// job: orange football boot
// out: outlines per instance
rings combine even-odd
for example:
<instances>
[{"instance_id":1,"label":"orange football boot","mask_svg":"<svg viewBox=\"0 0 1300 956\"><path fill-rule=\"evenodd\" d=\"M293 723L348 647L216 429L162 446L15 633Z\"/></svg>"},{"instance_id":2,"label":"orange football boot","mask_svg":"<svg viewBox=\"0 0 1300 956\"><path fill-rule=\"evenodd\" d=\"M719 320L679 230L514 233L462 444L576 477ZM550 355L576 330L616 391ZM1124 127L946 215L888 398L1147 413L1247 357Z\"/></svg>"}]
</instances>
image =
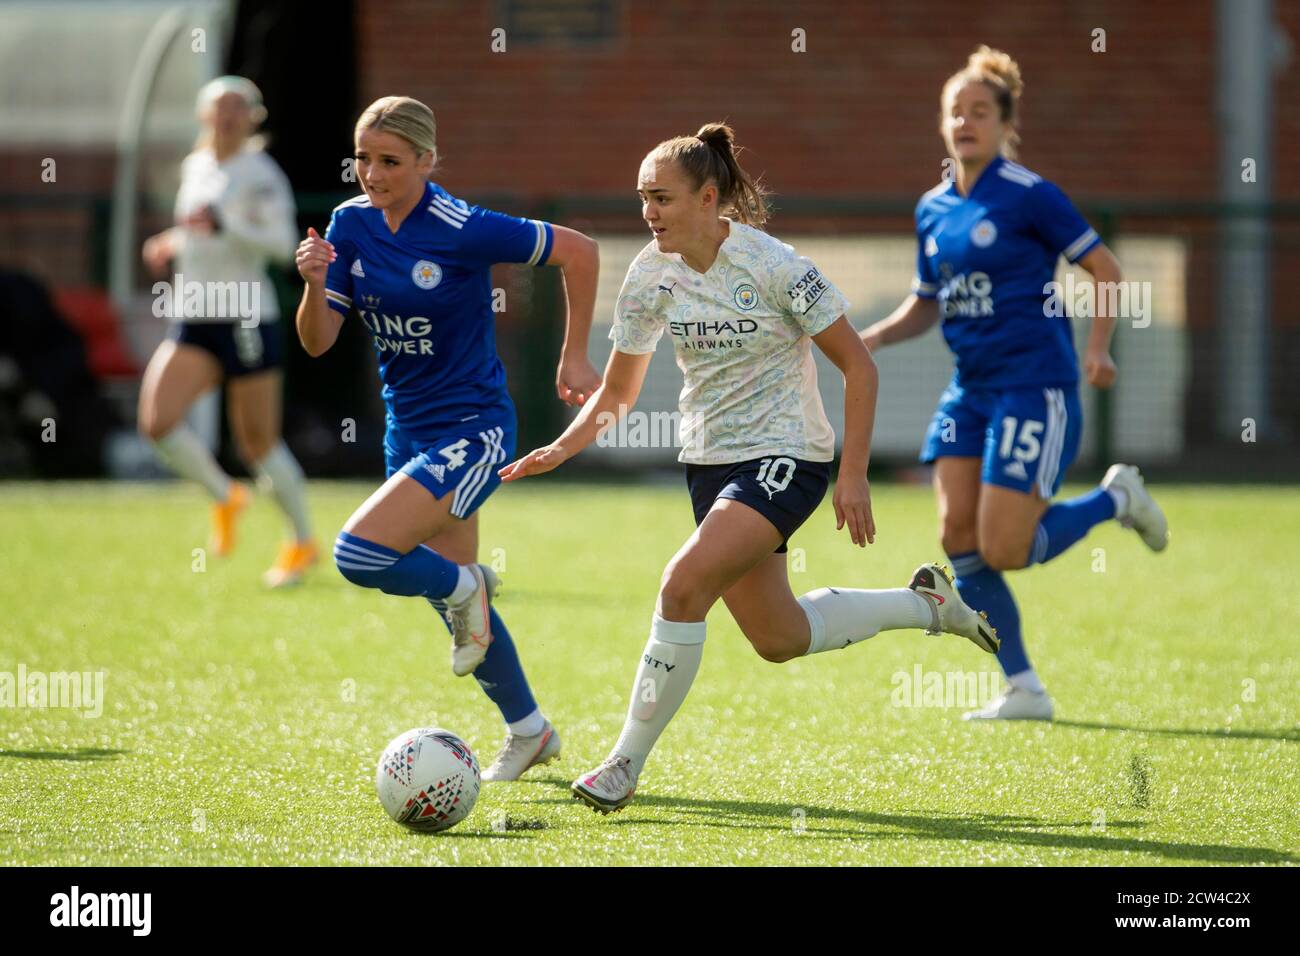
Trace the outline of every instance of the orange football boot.
<instances>
[{"instance_id":1,"label":"orange football boot","mask_svg":"<svg viewBox=\"0 0 1300 956\"><path fill-rule=\"evenodd\" d=\"M265 586L272 588L286 587L299 583L307 570L319 561L319 550L314 540L283 543L274 565L262 575Z\"/></svg>"},{"instance_id":2,"label":"orange football boot","mask_svg":"<svg viewBox=\"0 0 1300 956\"><path fill-rule=\"evenodd\" d=\"M209 548L213 556L224 557L230 554L234 547L236 538L235 531L237 519L250 503L250 494L246 487L240 483L231 481L226 501L213 504L211 511L211 532Z\"/></svg>"}]
</instances>

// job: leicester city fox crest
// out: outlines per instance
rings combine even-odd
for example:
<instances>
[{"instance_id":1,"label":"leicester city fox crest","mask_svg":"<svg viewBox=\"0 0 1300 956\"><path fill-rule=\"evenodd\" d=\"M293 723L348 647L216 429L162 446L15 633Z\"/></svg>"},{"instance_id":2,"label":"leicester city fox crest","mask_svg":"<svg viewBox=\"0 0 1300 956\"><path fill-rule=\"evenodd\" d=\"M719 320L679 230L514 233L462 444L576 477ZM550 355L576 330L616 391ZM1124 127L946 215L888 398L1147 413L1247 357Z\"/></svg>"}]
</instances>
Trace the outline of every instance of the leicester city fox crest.
<instances>
[{"instance_id":1,"label":"leicester city fox crest","mask_svg":"<svg viewBox=\"0 0 1300 956\"><path fill-rule=\"evenodd\" d=\"M970 235L971 243L980 248L987 248L995 242L997 237L997 230L993 222L988 219L983 219L972 228Z\"/></svg>"},{"instance_id":2,"label":"leicester city fox crest","mask_svg":"<svg viewBox=\"0 0 1300 956\"><path fill-rule=\"evenodd\" d=\"M411 274L412 281L421 289L428 290L438 285L442 278L442 271L439 265L427 260L421 260L414 265Z\"/></svg>"}]
</instances>

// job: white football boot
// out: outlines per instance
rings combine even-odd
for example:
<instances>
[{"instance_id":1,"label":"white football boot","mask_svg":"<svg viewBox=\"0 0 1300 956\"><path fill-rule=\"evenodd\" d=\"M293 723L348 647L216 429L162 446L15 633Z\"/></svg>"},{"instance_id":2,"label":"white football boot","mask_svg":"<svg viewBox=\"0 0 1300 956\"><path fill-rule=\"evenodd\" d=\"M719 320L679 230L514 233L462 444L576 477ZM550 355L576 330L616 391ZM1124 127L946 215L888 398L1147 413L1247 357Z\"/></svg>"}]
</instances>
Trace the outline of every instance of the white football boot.
<instances>
[{"instance_id":1,"label":"white football boot","mask_svg":"<svg viewBox=\"0 0 1300 956\"><path fill-rule=\"evenodd\" d=\"M1107 490L1113 487L1121 489L1126 493L1127 501L1125 508L1115 516L1122 525L1137 531L1146 545L1153 551L1158 552L1164 550L1168 543L1169 533L1167 520L1162 510L1147 490L1139 471L1134 465L1114 464L1109 468L1100 485Z\"/></svg>"},{"instance_id":2,"label":"white football boot","mask_svg":"<svg viewBox=\"0 0 1300 956\"><path fill-rule=\"evenodd\" d=\"M482 772L481 779L488 782L515 781L531 767L543 765L559 758L562 740L548 720L542 732L531 737L508 733L503 747L489 767Z\"/></svg>"},{"instance_id":3,"label":"white football boot","mask_svg":"<svg viewBox=\"0 0 1300 956\"><path fill-rule=\"evenodd\" d=\"M963 720L1034 720L1051 721L1053 717L1053 705L1049 696L1045 691L1037 692L1013 685L1008 685L1002 694L983 709L968 712L963 715Z\"/></svg>"},{"instance_id":4,"label":"white football boot","mask_svg":"<svg viewBox=\"0 0 1300 956\"><path fill-rule=\"evenodd\" d=\"M961 599L946 568L941 565L932 563L923 565L914 572L908 587L926 598L931 607L932 623L924 632L933 635L948 633L965 637L985 652L996 653L1000 645L996 632L983 611L976 612Z\"/></svg>"},{"instance_id":5,"label":"white football boot","mask_svg":"<svg viewBox=\"0 0 1300 956\"><path fill-rule=\"evenodd\" d=\"M631 774L630 758L614 754L596 768L583 774L573 782L571 789L576 799L580 799L594 810L603 814L618 811L631 802L635 793L637 778Z\"/></svg>"},{"instance_id":6,"label":"white football boot","mask_svg":"<svg viewBox=\"0 0 1300 956\"><path fill-rule=\"evenodd\" d=\"M472 564L466 566L476 580L476 587L467 599L456 605L448 605L445 615L452 631L452 670L457 677L469 674L482 662L492 641L489 616L490 604L499 586L499 580L496 574L490 567L480 564Z\"/></svg>"}]
</instances>

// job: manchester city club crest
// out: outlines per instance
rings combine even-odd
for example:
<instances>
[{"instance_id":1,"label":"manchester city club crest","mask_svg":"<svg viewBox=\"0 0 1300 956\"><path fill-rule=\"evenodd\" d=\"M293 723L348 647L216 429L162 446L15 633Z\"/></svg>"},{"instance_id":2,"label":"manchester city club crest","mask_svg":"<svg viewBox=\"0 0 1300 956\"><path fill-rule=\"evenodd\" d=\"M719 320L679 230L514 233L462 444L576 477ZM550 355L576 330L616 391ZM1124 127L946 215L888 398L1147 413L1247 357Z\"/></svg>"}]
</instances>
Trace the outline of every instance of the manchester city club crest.
<instances>
[{"instance_id":1,"label":"manchester city club crest","mask_svg":"<svg viewBox=\"0 0 1300 956\"><path fill-rule=\"evenodd\" d=\"M434 288L441 281L442 273L441 267L432 261L422 260L415 264L412 270L411 277L415 284L422 289L428 290Z\"/></svg>"},{"instance_id":2,"label":"manchester city club crest","mask_svg":"<svg viewBox=\"0 0 1300 956\"><path fill-rule=\"evenodd\" d=\"M974 225L970 235L971 242L977 247L986 248L992 245L997 237L997 231L995 225L987 218Z\"/></svg>"},{"instance_id":3,"label":"manchester city club crest","mask_svg":"<svg viewBox=\"0 0 1300 956\"><path fill-rule=\"evenodd\" d=\"M757 304L758 300L758 295L754 286L746 283L739 286L735 291L734 300L737 307L744 311L752 310Z\"/></svg>"}]
</instances>

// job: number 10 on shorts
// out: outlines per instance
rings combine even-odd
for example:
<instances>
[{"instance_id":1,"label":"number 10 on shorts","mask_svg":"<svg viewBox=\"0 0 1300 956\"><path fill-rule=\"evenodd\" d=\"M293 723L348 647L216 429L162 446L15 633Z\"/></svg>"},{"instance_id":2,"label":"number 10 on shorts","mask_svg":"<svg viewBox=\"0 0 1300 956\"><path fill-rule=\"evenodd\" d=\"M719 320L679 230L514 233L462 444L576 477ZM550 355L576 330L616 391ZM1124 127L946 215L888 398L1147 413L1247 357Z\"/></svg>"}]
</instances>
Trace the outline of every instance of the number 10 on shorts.
<instances>
[{"instance_id":1,"label":"number 10 on shorts","mask_svg":"<svg viewBox=\"0 0 1300 956\"><path fill-rule=\"evenodd\" d=\"M1042 421L1028 420L1019 421L1019 437L1017 438L1017 419L1009 416L1002 420L1002 437L999 449L999 457L1005 459L1013 456L1020 461L1026 463L1036 460L1040 454L1041 446L1037 436L1044 430L1045 425Z\"/></svg>"},{"instance_id":2,"label":"number 10 on shorts","mask_svg":"<svg viewBox=\"0 0 1300 956\"><path fill-rule=\"evenodd\" d=\"M770 501L774 493L782 491L788 486L794 475L797 463L792 459L787 457L774 458L765 458L760 461L760 467L756 477L757 482L766 490Z\"/></svg>"}]
</instances>

